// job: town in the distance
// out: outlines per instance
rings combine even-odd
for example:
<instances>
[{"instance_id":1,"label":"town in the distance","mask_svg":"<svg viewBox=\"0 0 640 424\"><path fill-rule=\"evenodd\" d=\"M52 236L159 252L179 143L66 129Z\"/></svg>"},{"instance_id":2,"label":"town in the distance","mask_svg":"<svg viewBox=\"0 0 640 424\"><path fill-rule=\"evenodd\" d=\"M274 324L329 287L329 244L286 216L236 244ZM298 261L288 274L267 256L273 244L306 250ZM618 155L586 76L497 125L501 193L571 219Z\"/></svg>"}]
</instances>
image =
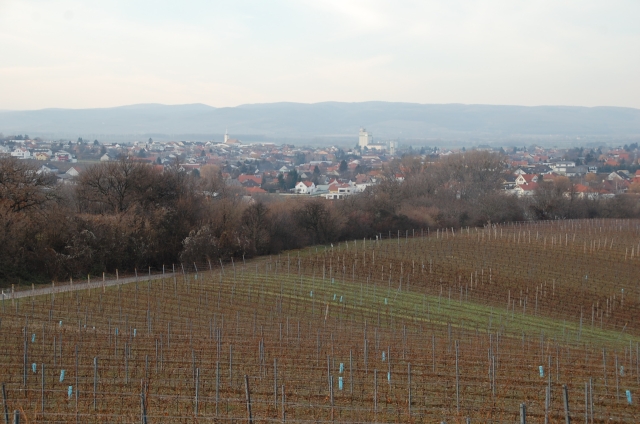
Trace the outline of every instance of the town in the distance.
<instances>
[{"instance_id":1,"label":"town in the distance","mask_svg":"<svg viewBox=\"0 0 640 424\"><path fill-rule=\"evenodd\" d=\"M37 164L38 172L55 176L60 184L74 184L75 178L92 164L119 160L124 158L150 164L161 171L168 166L177 166L179 170L196 176L215 173L221 176L228 187L236 187L240 193L248 197L264 194L301 195L337 200L362 192L386 179L404 180L405 172L401 158L408 156L418 157L425 166L441 157L470 150L487 150L501 153L504 158L503 188L506 193L518 196L532 196L541 182L563 182L555 185L563 188L567 196L587 197L591 199L613 197L619 194L640 192L640 152L637 142L614 147L605 144L595 147L542 147L535 144L521 146L507 145L500 147L481 145L453 149L433 146L411 146L395 141L374 141L373 135L361 127L351 148L337 147L299 147L291 144L261 143L246 143L226 133L221 141L159 141L150 139L128 143L108 143L80 138L76 140L49 140L20 134L7 136L0 134L0 156L10 156Z\"/></svg>"}]
</instances>

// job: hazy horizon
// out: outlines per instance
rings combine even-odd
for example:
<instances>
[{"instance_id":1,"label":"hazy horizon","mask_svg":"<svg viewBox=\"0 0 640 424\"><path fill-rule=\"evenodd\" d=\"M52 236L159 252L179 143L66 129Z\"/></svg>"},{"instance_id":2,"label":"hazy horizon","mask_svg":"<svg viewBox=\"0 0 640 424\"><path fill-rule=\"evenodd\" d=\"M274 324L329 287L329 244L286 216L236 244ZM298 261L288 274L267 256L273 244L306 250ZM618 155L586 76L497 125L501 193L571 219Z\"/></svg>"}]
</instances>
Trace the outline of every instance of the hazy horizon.
<instances>
[{"instance_id":1,"label":"hazy horizon","mask_svg":"<svg viewBox=\"0 0 640 424\"><path fill-rule=\"evenodd\" d=\"M203 106L218 109L246 107L268 105L288 104L295 105L306 105L308 106L326 104L350 104L369 103L410 104L424 106L471 106L520 107L531 108L550 107L585 108L589 109L602 108L615 108L640 110L640 106L636 107L605 105L585 106L565 104L552 105L548 104L525 105L517 104L500 104L478 103L455 103L457 102L443 103L397 102L393 101L373 100L357 102L327 100L318 102L304 102L284 101L245 103L233 106L216 106L200 102L188 103L178 103L174 104L154 102L144 103L146 102L108 106L82 107L46 107L34 109L0 109L0 112L23 112L49 110L76 110L99 109L118 109L132 107L175 106Z\"/></svg>"},{"instance_id":2,"label":"hazy horizon","mask_svg":"<svg viewBox=\"0 0 640 424\"><path fill-rule=\"evenodd\" d=\"M640 14L640 3L630 0L606 2L585 1L518 3L496 0L479 3L442 1L344 1L276 0L268 3L251 0L228 2L107 1L85 2L74 0L0 0L0 46L5 60L0 65L0 110L34 110L46 108L101 108L153 103L172 105L202 103L216 108L287 101L299 103L383 101L428 104L449 104L607 106L640 108L640 54L640 28L634 21Z\"/></svg>"},{"instance_id":3,"label":"hazy horizon","mask_svg":"<svg viewBox=\"0 0 640 424\"><path fill-rule=\"evenodd\" d=\"M111 108L89 109L48 109L32 111L0 112L0 132L7 134L26 134L50 137L79 137L103 140L129 135L136 139L143 135L154 138L182 135L208 139L220 137L226 130L244 140L287 139L308 140L339 137L353 141L360 127L366 127L377 140L402 139L422 140L433 139L462 140L503 140L507 138L533 137L546 143L578 137L597 137L602 140L637 138L640 134L640 109L612 107L591 108L564 106L542 106L538 107L447 104L443 105L389 102L325 102L313 104L293 103L252 104L239 107L215 108L202 104L176 105L142 104Z\"/></svg>"}]
</instances>

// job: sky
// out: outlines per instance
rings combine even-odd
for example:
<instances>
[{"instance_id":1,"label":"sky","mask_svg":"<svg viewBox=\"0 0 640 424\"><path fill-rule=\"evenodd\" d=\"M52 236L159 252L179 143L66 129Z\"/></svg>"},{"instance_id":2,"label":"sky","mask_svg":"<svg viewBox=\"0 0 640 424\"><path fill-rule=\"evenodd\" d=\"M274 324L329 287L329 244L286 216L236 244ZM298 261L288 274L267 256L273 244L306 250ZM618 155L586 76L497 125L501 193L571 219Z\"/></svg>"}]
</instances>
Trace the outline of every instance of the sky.
<instances>
[{"instance_id":1,"label":"sky","mask_svg":"<svg viewBox=\"0 0 640 424\"><path fill-rule=\"evenodd\" d=\"M26 110L48 108L92 108L144 103L182 104L199 102L220 108L248 103L345 101L352 102L375 100L393 102L640 107L640 0L390 0L172 0L0 0L0 110Z\"/></svg>"}]
</instances>

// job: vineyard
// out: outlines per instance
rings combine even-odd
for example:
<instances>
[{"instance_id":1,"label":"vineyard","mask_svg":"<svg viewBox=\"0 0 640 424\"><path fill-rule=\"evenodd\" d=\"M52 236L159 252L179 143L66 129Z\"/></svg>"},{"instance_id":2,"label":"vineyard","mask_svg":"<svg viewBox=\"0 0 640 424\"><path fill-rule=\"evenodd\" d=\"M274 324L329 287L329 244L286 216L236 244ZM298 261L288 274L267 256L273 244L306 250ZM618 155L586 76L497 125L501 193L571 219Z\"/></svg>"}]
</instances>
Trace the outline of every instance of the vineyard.
<instances>
[{"instance_id":1,"label":"vineyard","mask_svg":"<svg viewBox=\"0 0 640 424\"><path fill-rule=\"evenodd\" d=\"M418 230L310 248L244 262L169 265L171 273L135 277L127 284L107 285L93 284L92 288L25 297L5 296L0 307L0 380L3 384L3 421L13 422L15 410L22 422L122 422L139 423L252 422L352 422L515 423L561 423L569 415L574 423L640 422L640 350L640 220L587 220L544 222L480 228Z\"/></svg>"}]
</instances>

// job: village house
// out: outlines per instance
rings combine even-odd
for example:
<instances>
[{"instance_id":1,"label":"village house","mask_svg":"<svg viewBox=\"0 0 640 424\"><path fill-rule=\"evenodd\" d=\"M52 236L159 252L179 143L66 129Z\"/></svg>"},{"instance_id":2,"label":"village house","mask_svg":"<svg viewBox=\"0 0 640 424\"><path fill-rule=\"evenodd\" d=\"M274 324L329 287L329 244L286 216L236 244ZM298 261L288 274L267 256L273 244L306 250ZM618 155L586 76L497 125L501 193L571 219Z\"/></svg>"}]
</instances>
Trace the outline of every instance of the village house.
<instances>
[{"instance_id":1,"label":"village house","mask_svg":"<svg viewBox=\"0 0 640 424\"><path fill-rule=\"evenodd\" d=\"M561 175L566 175L568 171L570 172L572 168L575 168L576 164L574 161L560 161L551 165L552 170L557 173Z\"/></svg>"},{"instance_id":2,"label":"village house","mask_svg":"<svg viewBox=\"0 0 640 424\"><path fill-rule=\"evenodd\" d=\"M52 160L54 161L63 162L77 162L72 155L68 152L64 150L61 150L53 154Z\"/></svg>"},{"instance_id":3,"label":"village house","mask_svg":"<svg viewBox=\"0 0 640 424\"><path fill-rule=\"evenodd\" d=\"M260 187L262 184L262 176L240 174L237 179L244 187Z\"/></svg>"},{"instance_id":4,"label":"village house","mask_svg":"<svg viewBox=\"0 0 640 424\"><path fill-rule=\"evenodd\" d=\"M58 174L59 170L57 167L51 164L43 164L37 172L39 174L51 175L52 174Z\"/></svg>"},{"instance_id":5,"label":"village house","mask_svg":"<svg viewBox=\"0 0 640 424\"><path fill-rule=\"evenodd\" d=\"M612 181L626 181L630 179L630 176L627 170L621 170L620 171L616 171L612 172L607 176L607 180Z\"/></svg>"},{"instance_id":6,"label":"village house","mask_svg":"<svg viewBox=\"0 0 640 424\"><path fill-rule=\"evenodd\" d=\"M114 154L110 152L108 152L106 153L100 157L100 161L115 161L117 158L118 157Z\"/></svg>"},{"instance_id":7,"label":"village house","mask_svg":"<svg viewBox=\"0 0 640 424\"><path fill-rule=\"evenodd\" d=\"M296 184L294 188L296 194L309 194L307 195L314 194L316 191L316 187L314 183L313 182L305 181L301 181Z\"/></svg>"},{"instance_id":8,"label":"village house","mask_svg":"<svg viewBox=\"0 0 640 424\"><path fill-rule=\"evenodd\" d=\"M508 175L504 177L503 177L502 181L503 189L506 190L511 190L515 188L516 184L516 176L514 175Z\"/></svg>"},{"instance_id":9,"label":"village house","mask_svg":"<svg viewBox=\"0 0 640 424\"><path fill-rule=\"evenodd\" d=\"M76 177L79 176L80 172L80 170L76 167L70 167L66 172L66 174L72 177Z\"/></svg>"},{"instance_id":10,"label":"village house","mask_svg":"<svg viewBox=\"0 0 640 424\"><path fill-rule=\"evenodd\" d=\"M31 154L29 150L25 148L21 147L18 147L11 152L11 156L20 159L27 159L31 158Z\"/></svg>"},{"instance_id":11,"label":"village house","mask_svg":"<svg viewBox=\"0 0 640 424\"><path fill-rule=\"evenodd\" d=\"M520 174L515 178L515 183L516 185L520 185L532 183L536 183L538 180L538 175L534 174Z\"/></svg>"},{"instance_id":12,"label":"village house","mask_svg":"<svg viewBox=\"0 0 640 424\"><path fill-rule=\"evenodd\" d=\"M34 149L33 156L36 160L45 161L49 160L53 154L51 150L49 149Z\"/></svg>"},{"instance_id":13,"label":"village house","mask_svg":"<svg viewBox=\"0 0 640 424\"><path fill-rule=\"evenodd\" d=\"M533 195L538 187L538 185L535 181L530 183L524 184L519 184L512 190L518 197L533 196Z\"/></svg>"},{"instance_id":14,"label":"village house","mask_svg":"<svg viewBox=\"0 0 640 424\"><path fill-rule=\"evenodd\" d=\"M344 183L334 182L329 185L328 191L325 195L325 199L330 200L336 200L343 199L355 193L355 188L352 184Z\"/></svg>"}]
</instances>

